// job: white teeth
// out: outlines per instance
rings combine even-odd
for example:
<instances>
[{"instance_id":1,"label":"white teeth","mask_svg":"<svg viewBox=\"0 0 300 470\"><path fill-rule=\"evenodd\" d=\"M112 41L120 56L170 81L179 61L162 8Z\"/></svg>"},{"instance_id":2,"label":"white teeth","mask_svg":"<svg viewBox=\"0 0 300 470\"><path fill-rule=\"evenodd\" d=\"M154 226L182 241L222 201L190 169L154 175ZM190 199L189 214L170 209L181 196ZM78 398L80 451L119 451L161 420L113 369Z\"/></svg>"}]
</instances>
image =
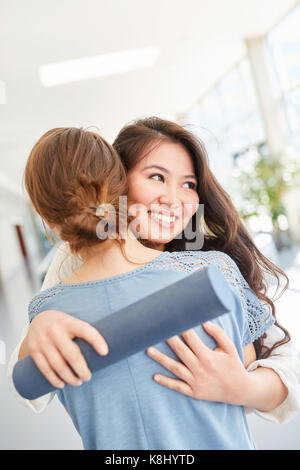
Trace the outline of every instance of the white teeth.
<instances>
[{"instance_id":1,"label":"white teeth","mask_svg":"<svg viewBox=\"0 0 300 470\"><path fill-rule=\"evenodd\" d=\"M159 220L161 220L165 222L171 223L175 222L175 216L167 216L162 214L156 213L151 213L151 216L156 219Z\"/></svg>"}]
</instances>

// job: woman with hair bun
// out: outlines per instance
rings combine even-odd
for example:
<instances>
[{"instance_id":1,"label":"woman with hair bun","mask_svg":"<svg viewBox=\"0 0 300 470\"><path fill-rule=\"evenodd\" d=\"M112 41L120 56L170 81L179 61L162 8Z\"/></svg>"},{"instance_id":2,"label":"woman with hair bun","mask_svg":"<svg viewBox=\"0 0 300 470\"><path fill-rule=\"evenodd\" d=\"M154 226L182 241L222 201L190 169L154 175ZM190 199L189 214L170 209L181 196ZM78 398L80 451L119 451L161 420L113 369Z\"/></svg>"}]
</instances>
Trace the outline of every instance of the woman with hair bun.
<instances>
[{"instance_id":1,"label":"woman with hair bun","mask_svg":"<svg viewBox=\"0 0 300 470\"><path fill-rule=\"evenodd\" d=\"M210 264L219 266L236 289L242 273L245 278L238 289L248 300L243 306L252 343L237 344L235 335L228 337L228 325L217 324L219 319L204 327L207 333L215 338L222 353L230 350L230 354L217 355L216 351L212 353L218 367L204 371L207 378L212 379L204 389L200 387L198 373L190 374L189 364L196 359L190 356L191 346L197 351L208 338L201 328L184 334L185 346L180 357L187 367L178 369L177 357L169 354L181 348L183 343L178 336L168 342L169 350L164 343L151 357L172 372L176 370L186 380L164 379L160 373L160 383L167 387L160 387L151 379L159 366L144 355L141 364L149 374L145 380L149 389L160 398L160 394L180 412L181 407L195 399L207 431L209 420L205 410L216 412L212 402L222 405L223 417L232 409L222 401L232 405L233 410L240 410L231 422L230 412L223 429L216 430L213 442L203 438L196 442L191 435L183 436L181 428L172 427L168 437L162 432L157 439L143 440L141 428L132 441L106 441L100 430L102 446L94 435L84 438L85 448L109 448L112 444L118 448L149 448L150 442L155 442L155 448L253 448L244 417L244 406L260 409L264 413L280 407L287 395L287 389L276 373L263 367L250 373L241 368L241 347L243 347L246 367L261 356L263 334L273 328L274 319L256 297L273 307L266 294L261 270L254 274L260 262L245 266L253 255L255 260L263 261L235 215L229 199L209 171L204 152L200 155L180 126L155 118L137 122L121 131L114 144L128 172L128 187L125 173L107 144L87 140L85 131L61 129L50 131L36 145L30 156L26 170L26 186L32 202L39 214L57 231L72 255L67 275L60 273L64 279L50 304L53 312L48 312L47 290L44 302L36 302L39 308L31 313L32 324L20 350L20 358L30 353L48 379L56 386L66 383L77 385L91 376L80 354L70 347L72 337L82 336L99 351L104 342L102 337L85 326L94 318L85 312L83 316L64 314L60 311L72 312L72 306L64 307L62 287L75 293L88 284L92 292L93 287L113 286L115 276L126 285L145 277L142 294L147 295L147 290L157 282L152 270L162 276L165 270L186 273ZM128 194L129 204L143 203L147 209L139 219L142 232L145 219L150 227L153 221L159 225L163 238L149 239L160 251L144 246L136 240L123 238L116 227L114 238L101 241L95 236L98 219L94 209L103 202L103 193L107 202L119 210L115 203L117 195ZM205 202L209 210L204 246L202 251L184 251L184 245L170 246L178 242L176 238L193 219L198 204ZM78 429L76 408L69 396L63 399ZM41 410L50 401L48 397L30 404L35 410ZM226 381L226 370L237 373L234 385ZM182 205L189 205L194 211L185 216L179 211ZM160 208L157 214L151 214L151 203L158 203ZM147 200L138 195L138 188L143 188L143 196L153 195L153 200ZM167 223L172 238L166 238L163 228ZM189 414L182 413L183 424L190 424L194 432L200 431L183 418ZM156 427L154 409L150 405L152 425ZM90 383L78 388L78 397L82 388L95 383L98 373ZM42 350L40 339L46 331L47 337ZM142 270L134 269L134 263L144 263ZM130 303L136 300L136 292L130 292ZM241 416L244 431L238 436ZM223 430L227 430L230 437L224 441ZM76 372L77 379L67 365L66 360ZM71 393L74 399L77 392L74 387ZM50 179L43 180L44 175L51 175ZM78 319L75 332L74 316ZM57 258L54 272L57 278ZM166 207L175 211L167 214ZM275 268L266 262L270 270ZM149 240L147 232L143 237ZM228 238L225 231L229 227Z\"/></svg>"}]
</instances>

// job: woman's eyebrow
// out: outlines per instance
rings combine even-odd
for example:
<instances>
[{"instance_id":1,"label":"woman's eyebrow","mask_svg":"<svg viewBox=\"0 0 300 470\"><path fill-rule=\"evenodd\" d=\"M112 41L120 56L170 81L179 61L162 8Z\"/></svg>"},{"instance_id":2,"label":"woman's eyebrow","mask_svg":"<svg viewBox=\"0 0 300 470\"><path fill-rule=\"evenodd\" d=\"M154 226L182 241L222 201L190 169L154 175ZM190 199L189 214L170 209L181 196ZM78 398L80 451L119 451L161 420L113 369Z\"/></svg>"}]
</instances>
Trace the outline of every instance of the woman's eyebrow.
<instances>
[{"instance_id":1,"label":"woman's eyebrow","mask_svg":"<svg viewBox=\"0 0 300 470\"><path fill-rule=\"evenodd\" d=\"M170 171L165 168L158 165L150 165L152 166L148 166L142 169L144 170L151 169L153 168L158 169L165 172L165 173L170 174ZM187 178L192 178L197 179L195 175L185 175L182 177Z\"/></svg>"}]
</instances>

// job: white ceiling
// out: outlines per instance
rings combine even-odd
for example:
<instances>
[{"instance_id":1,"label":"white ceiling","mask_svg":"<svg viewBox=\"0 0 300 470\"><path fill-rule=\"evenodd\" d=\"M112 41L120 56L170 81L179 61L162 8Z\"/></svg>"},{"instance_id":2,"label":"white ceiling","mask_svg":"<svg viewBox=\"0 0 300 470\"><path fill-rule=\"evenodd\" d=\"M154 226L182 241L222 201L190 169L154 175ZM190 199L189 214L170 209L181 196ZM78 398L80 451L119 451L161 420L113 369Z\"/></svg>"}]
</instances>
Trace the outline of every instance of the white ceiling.
<instances>
[{"instance_id":1,"label":"white ceiling","mask_svg":"<svg viewBox=\"0 0 300 470\"><path fill-rule=\"evenodd\" d=\"M243 39L264 34L300 1L297 0L64 0L0 0L0 78L6 82L7 103L0 106L0 171L19 184L25 160L32 145L46 129L59 126L97 126L104 137L111 142L122 125L135 118L148 115L154 115L174 119L192 104L226 71L245 53ZM39 81L38 67L44 64L157 44L161 49L160 57L153 68L110 77L99 78L45 89Z\"/></svg>"}]
</instances>

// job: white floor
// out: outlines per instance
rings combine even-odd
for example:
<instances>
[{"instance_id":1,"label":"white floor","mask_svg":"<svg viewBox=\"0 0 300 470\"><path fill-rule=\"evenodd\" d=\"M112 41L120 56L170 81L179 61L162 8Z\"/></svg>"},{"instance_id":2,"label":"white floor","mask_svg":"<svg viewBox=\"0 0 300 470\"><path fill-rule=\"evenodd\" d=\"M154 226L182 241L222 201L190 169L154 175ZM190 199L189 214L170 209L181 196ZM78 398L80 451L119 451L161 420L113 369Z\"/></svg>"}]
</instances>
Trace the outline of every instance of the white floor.
<instances>
[{"instance_id":1,"label":"white floor","mask_svg":"<svg viewBox=\"0 0 300 470\"><path fill-rule=\"evenodd\" d=\"M6 377L5 354L8 359L27 320L26 306L32 295L39 289L39 284L35 279L31 282L25 267L18 270L12 280L4 285L4 289L0 294L0 417L0 449L37 449L82 449L81 441L69 417L56 398L42 414L35 414L30 410L18 403L10 391ZM276 302L280 322L289 329L300 350L300 319L299 315L300 295L300 250L295 248L289 252L283 253L280 258L280 263L290 277L290 290L286 292L282 298ZM300 450L300 415L284 425L278 425L262 419L254 415L250 415L248 419L258 449L280 449L284 450L295 449Z\"/></svg>"}]
</instances>

